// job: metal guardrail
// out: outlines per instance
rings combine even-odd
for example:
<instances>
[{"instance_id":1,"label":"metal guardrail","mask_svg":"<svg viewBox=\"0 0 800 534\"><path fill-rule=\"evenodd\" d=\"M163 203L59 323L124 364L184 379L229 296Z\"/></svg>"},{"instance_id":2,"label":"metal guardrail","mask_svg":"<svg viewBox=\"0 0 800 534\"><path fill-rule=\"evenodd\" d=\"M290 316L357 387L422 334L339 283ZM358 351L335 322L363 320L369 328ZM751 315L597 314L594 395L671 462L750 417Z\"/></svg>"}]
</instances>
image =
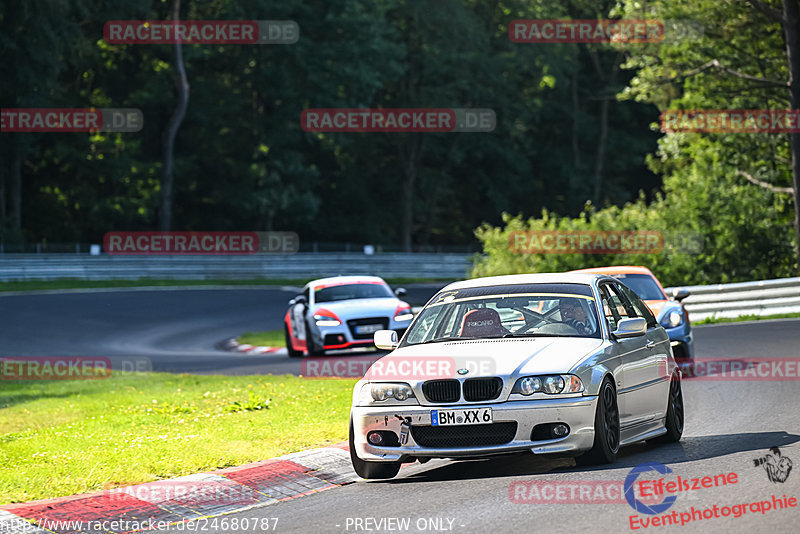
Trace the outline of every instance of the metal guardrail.
<instances>
[{"instance_id":1,"label":"metal guardrail","mask_svg":"<svg viewBox=\"0 0 800 534\"><path fill-rule=\"evenodd\" d=\"M300 253L292 255L209 256L100 256L61 254L20 254L0 256L0 281L49 280L69 278L87 280L133 279L236 280L264 278L273 279L304 279L338 275L371 275L399 278L463 279L471 265L470 256L463 254L401 253L385 253L370 255L359 253Z\"/></svg>"},{"instance_id":2,"label":"metal guardrail","mask_svg":"<svg viewBox=\"0 0 800 534\"><path fill-rule=\"evenodd\" d=\"M737 317L743 315L768 315L800 312L800 277L739 283L698 286L681 286L690 291L690 295L683 302L693 320L701 320L710 317ZM665 288L670 296L673 288Z\"/></svg>"},{"instance_id":3,"label":"metal guardrail","mask_svg":"<svg viewBox=\"0 0 800 534\"><path fill-rule=\"evenodd\" d=\"M69 278L86 280L139 279L193 280L306 279L337 275L374 275L392 278L464 279L471 267L471 256L463 254L411 253L383 253L371 255L360 253L300 253L292 255L215 256L94 256L79 254L24 254L0 255L0 281L49 280ZM692 293L683 301L693 320L700 320L711 316L730 317L800 312L800 277L783 279L700 286L683 286ZM670 295L673 288L666 288Z\"/></svg>"}]
</instances>

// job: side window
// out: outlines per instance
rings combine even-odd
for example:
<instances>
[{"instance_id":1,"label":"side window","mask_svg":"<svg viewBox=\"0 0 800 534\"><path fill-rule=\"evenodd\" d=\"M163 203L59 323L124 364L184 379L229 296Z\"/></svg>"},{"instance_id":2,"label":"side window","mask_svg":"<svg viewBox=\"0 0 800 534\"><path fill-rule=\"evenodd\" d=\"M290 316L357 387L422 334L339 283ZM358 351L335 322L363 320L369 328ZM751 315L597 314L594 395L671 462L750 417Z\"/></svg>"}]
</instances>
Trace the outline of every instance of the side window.
<instances>
[{"instance_id":1,"label":"side window","mask_svg":"<svg viewBox=\"0 0 800 534\"><path fill-rule=\"evenodd\" d=\"M636 313L627 301L621 295L620 290L610 284L604 284L601 288L601 292L603 299L603 304L604 314L609 323L611 331L616 330L619 320L627 318L636 317Z\"/></svg>"},{"instance_id":2,"label":"side window","mask_svg":"<svg viewBox=\"0 0 800 534\"><path fill-rule=\"evenodd\" d=\"M607 285L600 286L600 291L602 302L601 301L604 316L609 325L610 331L616 330L616 326L620 318L615 306L613 306L609 290Z\"/></svg>"},{"instance_id":3,"label":"side window","mask_svg":"<svg viewBox=\"0 0 800 534\"><path fill-rule=\"evenodd\" d=\"M618 287L624 296L628 301L638 317L646 318L648 328L658 326L655 318L648 306L638 297L635 292L623 284L619 284Z\"/></svg>"}]
</instances>

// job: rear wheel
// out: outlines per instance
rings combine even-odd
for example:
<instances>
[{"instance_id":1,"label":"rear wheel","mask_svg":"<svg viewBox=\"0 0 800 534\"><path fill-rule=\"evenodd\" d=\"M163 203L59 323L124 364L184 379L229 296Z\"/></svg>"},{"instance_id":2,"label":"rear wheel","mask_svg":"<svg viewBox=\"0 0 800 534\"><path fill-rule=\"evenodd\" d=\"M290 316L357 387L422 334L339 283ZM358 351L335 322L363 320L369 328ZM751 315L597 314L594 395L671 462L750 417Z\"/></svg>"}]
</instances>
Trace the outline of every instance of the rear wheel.
<instances>
[{"instance_id":1,"label":"rear wheel","mask_svg":"<svg viewBox=\"0 0 800 534\"><path fill-rule=\"evenodd\" d=\"M302 357L304 353L301 349L300 351L294 349L291 341L291 337L288 326L284 325L285 342L288 354L289 357L296 358Z\"/></svg>"},{"instance_id":2,"label":"rear wheel","mask_svg":"<svg viewBox=\"0 0 800 534\"><path fill-rule=\"evenodd\" d=\"M610 379L606 378L601 385L598 397L594 428L595 432L593 447L586 453L576 458L576 464L581 465L589 465L610 463L614 461L620 445L620 433L619 414L616 391Z\"/></svg>"},{"instance_id":3,"label":"rear wheel","mask_svg":"<svg viewBox=\"0 0 800 534\"><path fill-rule=\"evenodd\" d=\"M667 430L666 434L659 439L664 442L677 442L681 439L684 425L684 408L681 383L680 379L676 374L671 378L668 399L668 406L666 416L665 426Z\"/></svg>"},{"instance_id":4,"label":"rear wheel","mask_svg":"<svg viewBox=\"0 0 800 534\"><path fill-rule=\"evenodd\" d=\"M400 462L373 462L360 459L355 452L354 441L354 427L351 419L349 429L349 449L352 464L357 475L365 479L387 479L392 478L398 474L401 465Z\"/></svg>"}]
</instances>

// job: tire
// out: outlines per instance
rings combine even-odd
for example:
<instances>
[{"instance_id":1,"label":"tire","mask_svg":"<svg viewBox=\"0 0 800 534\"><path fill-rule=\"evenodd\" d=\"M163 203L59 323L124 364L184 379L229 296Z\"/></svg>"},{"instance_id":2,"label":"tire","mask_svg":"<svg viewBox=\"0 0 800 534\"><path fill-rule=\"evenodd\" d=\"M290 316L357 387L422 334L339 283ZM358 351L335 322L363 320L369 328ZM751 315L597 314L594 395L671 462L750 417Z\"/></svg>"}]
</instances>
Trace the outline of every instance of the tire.
<instances>
[{"instance_id":1,"label":"tire","mask_svg":"<svg viewBox=\"0 0 800 534\"><path fill-rule=\"evenodd\" d=\"M401 466L400 462L373 462L360 459L355 452L354 441L354 427L351 419L349 427L349 448L352 465L357 475L364 479L390 479L397 475Z\"/></svg>"},{"instance_id":2,"label":"tire","mask_svg":"<svg viewBox=\"0 0 800 534\"><path fill-rule=\"evenodd\" d=\"M673 375L670 384L665 425L667 433L658 439L663 443L672 443L680 441L684 426L685 414L682 393L681 380L677 375Z\"/></svg>"},{"instance_id":3,"label":"tire","mask_svg":"<svg viewBox=\"0 0 800 534\"><path fill-rule=\"evenodd\" d=\"M581 465L594 465L610 463L614 462L620 445L620 431L619 414L616 391L610 378L605 378L599 391L594 427L595 431L594 442L592 449L580 456L576 457L576 464Z\"/></svg>"},{"instance_id":4,"label":"tire","mask_svg":"<svg viewBox=\"0 0 800 534\"><path fill-rule=\"evenodd\" d=\"M306 343L307 349L309 356L315 357L319 356L323 356L325 353L324 349L315 345L308 322L306 320Z\"/></svg>"},{"instance_id":5,"label":"tire","mask_svg":"<svg viewBox=\"0 0 800 534\"><path fill-rule=\"evenodd\" d=\"M299 351L294 349L291 342L291 338L288 326L284 325L285 342L288 354L289 357L294 358L298 358L303 357L304 353L303 351Z\"/></svg>"}]
</instances>

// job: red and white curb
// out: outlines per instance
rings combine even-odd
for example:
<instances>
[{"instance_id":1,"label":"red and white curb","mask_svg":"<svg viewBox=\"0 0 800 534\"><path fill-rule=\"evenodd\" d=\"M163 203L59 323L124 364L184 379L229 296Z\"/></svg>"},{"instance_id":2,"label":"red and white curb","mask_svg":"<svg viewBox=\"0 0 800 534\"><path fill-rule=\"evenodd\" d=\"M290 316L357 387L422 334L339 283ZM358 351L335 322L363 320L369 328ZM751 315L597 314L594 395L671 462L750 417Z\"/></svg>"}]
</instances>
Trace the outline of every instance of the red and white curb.
<instances>
[{"instance_id":1,"label":"red and white curb","mask_svg":"<svg viewBox=\"0 0 800 534\"><path fill-rule=\"evenodd\" d=\"M0 506L0 534L70 534L98 532L109 533L138 531L164 524L177 524L204 518L208 518L268 505L337 487L360 480L353 470L346 443L330 447L313 449L290 454L264 461L226 469L88 494Z\"/></svg>"},{"instance_id":2,"label":"red and white curb","mask_svg":"<svg viewBox=\"0 0 800 534\"><path fill-rule=\"evenodd\" d=\"M218 344L217 347L227 351L249 354L268 354L280 352L286 348L283 347L255 346L248 344L240 344L236 339L232 338Z\"/></svg>"},{"instance_id":3,"label":"red and white curb","mask_svg":"<svg viewBox=\"0 0 800 534\"><path fill-rule=\"evenodd\" d=\"M247 344L242 344L237 346L235 350L237 352L249 354L265 354L272 353L280 351L283 347L256 346L254 346Z\"/></svg>"}]
</instances>

